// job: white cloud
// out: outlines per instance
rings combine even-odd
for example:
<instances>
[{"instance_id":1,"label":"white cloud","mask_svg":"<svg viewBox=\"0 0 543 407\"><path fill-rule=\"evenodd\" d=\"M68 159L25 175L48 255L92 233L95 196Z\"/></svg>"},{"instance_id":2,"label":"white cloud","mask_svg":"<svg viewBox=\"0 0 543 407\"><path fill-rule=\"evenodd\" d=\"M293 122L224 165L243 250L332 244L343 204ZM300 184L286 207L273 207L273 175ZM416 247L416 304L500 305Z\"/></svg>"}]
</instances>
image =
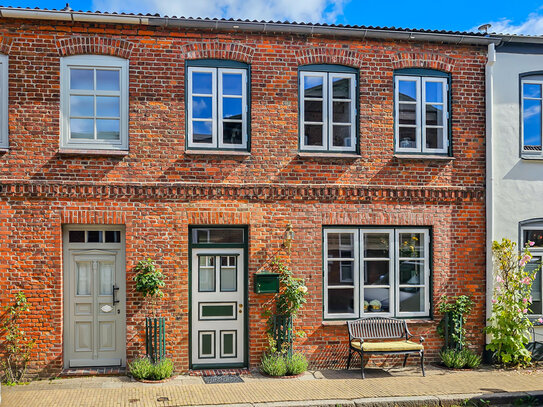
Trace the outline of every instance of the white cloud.
<instances>
[{"instance_id":1,"label":"white cloud","mask_svg":"<svg viewBox=\"0 0 543 407\"><path fill-rule=\"evenodd\" d=\"M223 18L267 20L284 20L302 22L323 22L334 23L343 13L343 7L349 0L151 0L136 3L138 6L132 6L125 0L93 0L93 8L96 10L113 12L154 13L171 16Z\"/></svg>"},{"instance_id":2,"label":"white cloud","mask_svg":"<svg viewBox=\"0 0 543 407\"><path fill-rule=\"evenodd\" d=\"M510 34L537 35L543 35L543 15L539 12L535 12L529 14L526 20L518 24L514 24L512 20L504 18L498 21L490 22L491 26L488 32ZM477 32L477 27L471 28L471 30Z\"/></svg>"}]
</instances>

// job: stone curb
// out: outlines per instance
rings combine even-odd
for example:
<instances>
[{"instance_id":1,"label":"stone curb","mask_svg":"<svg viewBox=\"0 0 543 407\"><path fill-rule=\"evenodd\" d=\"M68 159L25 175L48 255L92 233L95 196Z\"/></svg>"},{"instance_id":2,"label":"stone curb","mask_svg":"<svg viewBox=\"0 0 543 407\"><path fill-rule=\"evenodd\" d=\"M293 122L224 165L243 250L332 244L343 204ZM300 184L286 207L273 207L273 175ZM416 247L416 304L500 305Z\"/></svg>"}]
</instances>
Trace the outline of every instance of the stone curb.
<instances>
[{"instance_id":1,"label":"stone curb","mask_svg":"<svg viewBox=\"0 0 543 407\"><path fill-rule=\"evenodd\" d=\"M473 402L469 405L477 406L479 402L484 401L481 405L491 405L493 406L510 404L521 399L527 399L527 401L538 401L538 405L543 405L543 390L541 391L490 393L460 394L421 396L393 397L367 398L362 398L351 400L321 400L299 401L292 401L261 403L249 403L227 404L228 407L408 407L429 406L448 407L461 405L467 402ZM217 407L217 405L199 405L194 407Z\"/></svg>"}]
</instances>

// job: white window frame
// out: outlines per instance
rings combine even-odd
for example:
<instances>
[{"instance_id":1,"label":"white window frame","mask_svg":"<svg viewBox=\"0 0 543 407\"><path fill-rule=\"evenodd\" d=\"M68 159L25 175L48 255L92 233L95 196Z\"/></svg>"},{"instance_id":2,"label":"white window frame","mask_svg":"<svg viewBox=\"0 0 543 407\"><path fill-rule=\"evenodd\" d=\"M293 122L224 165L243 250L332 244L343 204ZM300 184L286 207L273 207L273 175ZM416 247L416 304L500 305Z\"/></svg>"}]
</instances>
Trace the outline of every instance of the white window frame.
<instances>
[{"instance_id":1,"label":"white window frame","mask_svg":"<svg viewBox=\"0 0 543 407\"><path fill-rule=\"evenodd\" d=\"M395 121L394 125L395 133L395 146L396 152L405 153L447 154L449 150L450 137L449 132L449 96L448 98L449 88L448 79L443 77L404 75L395 75L394 103ZM416 104L416 125L399 124L399 108L400 104L399 95L399 81L416 82L416 102L406 102L402 101L403 104ZM432 105L434 104L443 104L443 109L442 118L443 126L431 125L426 125L426 105ZM426 128L443 128L443 148L438 148L434 149L426 147ZM399 131L400 127L416 127L416 148L400 147ZM442 83L442 103L438 103L426 102L425 84L429 82Z\"/></svg>"},{"instance_id":2,"label":"white window frame","mask_svg":"<svg viewBox=\"0 0 543 407\"><path fill-rule=\"evenodd\" d=\"M0 128L0 148L5 149L9 148L9 117L8 113L9 107L8 101L9 93L9 69L8 56L6 55L0 54Z\"/></svg>"},{"instance_id":3,"label":"white window frame","mask_svg":"<svg viewBox=\"0 0 543 407\"><path fill-rule=\"evenodd\" d=\"M211 67L189 66L188 69L187 92L187 145L189 149L210 149L233 150L247 150L248 140L248 82L247 69L239 68L229 68ZM192 96L202 96L209 97L209 94L193 94L192 89L192 80L194 72L212 73L212 143L194 143L193 138L193 121L210 121L202 119L192 119L193 110L192 101ZM242 144L234 144L224 143L223 130L223 123L229 121L238 122L236 120L223 119L223 97L231 97L228 95L223 95L222 82L224 73L241 74L242 78ZM234 98L239 98L239 96L231 96Z\"/></svg>"},{"instance_id":4,"label":"white window frame","mask_svg":"<svg viewBox=\"0 0 543 407\"><path fill-rule=\"evenodd\" d=\"M128 128L129 80L129 61L118 57L97 55L79 55L77 56L70 56L61 58L60 101L61 118L60 123L61 136L60 141L61 148L70 149L124 150L128 150ZM70 68L94 69L105 68L120 71L120 87L119 91L90 91L95 96L107 95L120 96L120 140L75 140L70 138L70 94L77 94L88 95L89 91L79 91L70 89Z\"/></svg>"},{"instance_id":5,"label":"white window frame","mask_svg":"<svg viewBox=\"0 0 543 407\"><path fill-rule=\"evenodd\" d=\"M520 117L521 141L521 154L527 156L539 156L543 155L543 80L529 79L529 77L525 79L521 79L520 89L521 95ZM541 121L542 125L541 132L541 150L526 150L524 142L524 103L525 99L534 100L539 100L541 103ZM524 84L532 84L541 86L542 98L525 98L524 93ZM536 76L542 76L540 75L533 75Z\"/></svg>"},{"instance_id":6,"label":"white window frame","mask_svg":"<svg viewBox=\"0 0 543 407\"><path fill-rule=\"evenodd\" d=\"M530 230L543 230L543 221L535 222L528 222L520 227L520 238L521 244L518 249L522 249L527 242L524 241L524 232ZM533 257L540 257L540 262L541 268L536 273L543 273L543 248L530 247L529 250ZM543 316L543 314L528 314L529 319L536 319ZM541 294L541 299L543 302L543 279L540 296Z\"/></svg>"},{"instance_id":7,"label":"white window frame","mask_svg":"<svg viewBox=\"0 0 543 407\"><path fill-rule=\"evenodd\" d=\"M357 110L356 89L357 85L356 74L352 73L329 72L302 70L299 76L299 97L300 109L299 136L300 148L302 151L327 152L356 152L356 138L357 128L356 126ZM322 99L323 111L323 115L322 122L313 122L305 121L305 100L317 101L321 98L306 98L304 94L304 77L318 77L323 78L323 95ZM350 116L351 118L350 124L351 130L350 134L351 146L349 147L333 146L333 125L348 125L345 123L333 123L333 101L350 102L351 106ZM323 146L306 145L304 136L306 124L310 125L313 124L322 125L323 131ZM345 78L350 80L350 99L333 99L333 78Z\"/></svg>"},{"instance_id":8,"label":"white window frame","mask_svg":"<svg viewBox=\"0 0 543 407\"><path fill-rule=\"evenodd\" d=\"M431 272L430 259L430 231L426 228L372 228L359 227L355 228L324 228L323 261L323 269L324 273L323 280L323 316L325 320L357 319L361 316L381 316L405 318L409 317L424 318L430 318L430 303L431 293L430 276ZM370 285L366 288L389 288L389 312L364 312L364 272L365 260L385 260L385 258L364 258L364 237L364 233L387 233L389 237L389 286ZM353 313L328 313L328 260L336 261L343 260L353 260L354 309ZM399 235L404 233L418 233L424 235L424 257L416 260L424 260L424 283L417 285L401 285L399 281L399 262L408 258L401 258L399 254L400 243ZM328 258L328 233L352 233L354 237L354 259L346 258ZM400 312L400 286L406 286L415 288L422 287L424 291L424 310L417 312ZM332 289L353 288L352 284L332 286Z\"/></svg>"}]
</instances>

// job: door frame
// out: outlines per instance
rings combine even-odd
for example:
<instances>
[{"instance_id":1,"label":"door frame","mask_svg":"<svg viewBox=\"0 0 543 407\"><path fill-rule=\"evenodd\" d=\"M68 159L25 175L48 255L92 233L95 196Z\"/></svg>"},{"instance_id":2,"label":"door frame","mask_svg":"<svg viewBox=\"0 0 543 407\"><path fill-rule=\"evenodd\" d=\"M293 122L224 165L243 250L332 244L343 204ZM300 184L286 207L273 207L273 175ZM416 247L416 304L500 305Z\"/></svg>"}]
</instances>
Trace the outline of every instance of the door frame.
<instances>
[{"instance_id":1,"label":"door frame","mask_svg":"<svg viewBox=\"0 0 543 407\"><path fill-rule=\"evenodd\" d=\"M126 256L125 252L126 244L126 231L125 225L108 225L86 224L64 224L62 227L62 284L63 302L62 313L63 331L62 335L63 343L62 348L63 368L70 368L67 356L67 347L72 344L69 337L71 330L69 307L70 305L70 292L68 284L67 273L70 267L70 257L72 253L85 254L110 254L115 253L119 258L119 271L124 278L122 286L124 286L124 296L125 302L124 309L121 311L124 316L124 324L120 327L121 337L119 341L121 360L121 367L126 367L126 344L127 332L126 315L127 301L126 278ZM121 230L121 243L69 243L69 231L78 230L93 231L100 230L104 231L109 230Z\"/></svg>"},{"instance_id":2,"label":"door frame","mask_svg":"<svg viewBox=\"0 0 543 407\"><path fill-rule=\"evenodd\" d=\"M249 365L249 313L248 290L249 286L248 281L248 239L249 237L247 225L189 225L188 232L189 232L188 269L188 296L189 300L188 307L189 325L188 329L189 337L189 345L188 349L189 357L189 369L247 368ZM243 283L244 291L243 298L244 306L243 321L244 330L243 363L226 363L209 365L193 364L192 359L192 295L192 265L193 249L203 249L243 249ZM203 244L194 243L192 237L194 229L234 229L243 229L243 243Z\"/></svg>"}]
</instances>

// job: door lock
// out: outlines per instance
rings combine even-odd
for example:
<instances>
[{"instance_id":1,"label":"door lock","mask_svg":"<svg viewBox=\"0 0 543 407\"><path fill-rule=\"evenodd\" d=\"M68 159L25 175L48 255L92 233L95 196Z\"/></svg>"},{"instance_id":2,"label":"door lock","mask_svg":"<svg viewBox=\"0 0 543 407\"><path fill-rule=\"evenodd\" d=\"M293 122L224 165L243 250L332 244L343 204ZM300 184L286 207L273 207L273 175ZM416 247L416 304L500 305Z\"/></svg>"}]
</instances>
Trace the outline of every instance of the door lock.
<instances>
[{"instance_id":1,"label":"door lock","mask_svg":"<svg viewBox=\"0 0 543 407\"><path fill-rule=\"evenodd\" d=\"M112 301L114 306L118 303L121 301L116 299L116 293L119 289L119 287L114 284L113 286L112 293Z\"/></svg>"}]
</instances>

